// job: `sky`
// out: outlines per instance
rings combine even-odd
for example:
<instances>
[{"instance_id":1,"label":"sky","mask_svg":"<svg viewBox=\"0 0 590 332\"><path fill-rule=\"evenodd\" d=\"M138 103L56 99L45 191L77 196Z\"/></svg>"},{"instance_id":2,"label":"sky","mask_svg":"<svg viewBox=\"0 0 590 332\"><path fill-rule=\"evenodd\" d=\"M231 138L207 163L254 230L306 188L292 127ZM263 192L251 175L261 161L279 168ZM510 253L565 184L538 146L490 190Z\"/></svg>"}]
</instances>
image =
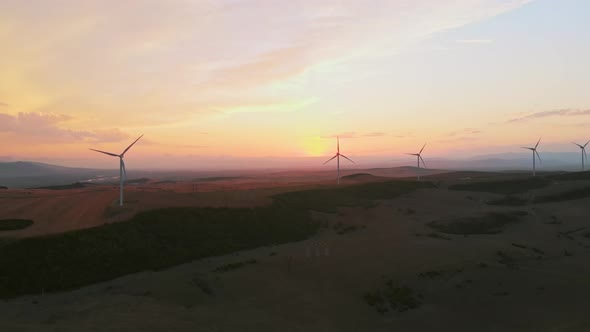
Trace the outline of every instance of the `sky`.
<instances>
[{"instance_id":1,"label":"sky","mask_svg":"<svg viewBox=\"0 0 590 332\"><path fill-rule=\"evenodd\" d=\"M402 153L418 151L426 141L425 157L466 156L505 152L520 152L519 147L534 145L542 135L541 151L578 151L571 141L585 142L590 139L590 30L589 0L383 0L365 1L341 0L169 0L116 1L42 0L35 1L7 0L0 1L0 140L0 161L32 160L83 167L118 167L116 161L87 149L92 148L119 153L141 134L146 134L126 156L128 167L197 168L203 165L243 164L291 158L317 163L335 154L335 136L341 136L342 152L362 165L365 160L404 158Z\"/></svg>"}]
</instances>

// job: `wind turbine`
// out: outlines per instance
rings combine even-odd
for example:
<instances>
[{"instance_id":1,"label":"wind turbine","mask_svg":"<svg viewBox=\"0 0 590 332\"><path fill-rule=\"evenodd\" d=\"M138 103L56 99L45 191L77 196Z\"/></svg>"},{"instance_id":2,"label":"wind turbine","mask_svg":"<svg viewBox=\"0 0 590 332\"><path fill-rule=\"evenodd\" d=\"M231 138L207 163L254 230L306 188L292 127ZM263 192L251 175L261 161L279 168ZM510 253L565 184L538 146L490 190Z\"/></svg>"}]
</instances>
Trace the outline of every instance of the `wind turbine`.
<instances>
[{"instance_id":1,"label":"wind turbine","mask_svg":"<svg viewBox=\"0 0 590 332\"><path fill-rule=\"evenodd\" d=\"M589 140L586 144L582 145L572 142L574 144L581 148L582 154L582 171L586 170L585 169L585 164L584 166L585 158L587 161L587 154L585 149L586 147L590 142Z\"/></svg>"},{"instance_id":2,"label":"wind turbine","mask_svg":"<svg viewBox=\"0 0 590 332\"><path fill-rule=\"evenodd\" d=\"M124 183L126 179L126 172L124 160L124 156L127 151L140 139L144 136L142 135L138 138L130 145L120 154L117 154L103 151L94 149L90 149L90 150L105 154L110 156L117 157L120 159L120 206L124 205L123 204L123 191Z\"/></svg>"},{"instance_id":3,"label":"wind turbine","mask_svg":"<svg viewBox=\"0 0 590 332\"><path fill-rule=\"evenodd\" d=\"M337 151L336 155L324 163L325 164L336 158L337 158L337 184L340 184L340 157L342 157L348 160L353 163L355 162L351 160L351 159L340 153L339 141L339 137L337 137Z\"/></svg>"},{"instance_id":4,"label":"wind turbine","mask_svg":"<svg viewBox=\"0 0 590 332\"><path fill-rule=\"evenodd\" d=\"M535 146L536 147L522 147L523 149L527 149L532 151L533 155L533 176L537 175L536 174L536 160L535 156L539 159L540 164L541 162L541 160L540 156L537 151L537 148L540 142L541 138L540 137L538 141Z\"/></svg>"},{"instance_id":5,"label":"wind turbine","mask_svg":"<svg viewBox=\"0 0 590 332\"><path fill-rule=\"evenodd\" d=\"M420 161L422 160L423 165L426 167L425 163L422 157L421 158L421 154L424 149L426 145L426 142L418 153L411 154L413 153L405 153L408 155L412 155L417 157L417 164L418 170L417 175L417 179L420 180Z\"/></svg>"}]
</instances>

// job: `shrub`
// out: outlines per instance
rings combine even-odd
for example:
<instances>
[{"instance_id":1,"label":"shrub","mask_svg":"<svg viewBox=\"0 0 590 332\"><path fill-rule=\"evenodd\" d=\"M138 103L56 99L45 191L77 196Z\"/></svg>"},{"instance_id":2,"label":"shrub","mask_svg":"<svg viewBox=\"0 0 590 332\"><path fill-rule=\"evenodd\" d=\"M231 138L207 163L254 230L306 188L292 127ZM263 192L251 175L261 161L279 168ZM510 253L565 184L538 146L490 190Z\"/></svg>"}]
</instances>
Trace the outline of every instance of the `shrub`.
<instances>
[{"instance_id":1,"label":"shrub","mask_svg":"<svg viewBox=\"0 0 590 332\"><path fill-rule=\"evenodd\" d=\"M31 226L34 222L32 220L22 219L2 219L4 220L0 220L0 231L7 231L24 229Z\"/></svg>"}]
</instances>

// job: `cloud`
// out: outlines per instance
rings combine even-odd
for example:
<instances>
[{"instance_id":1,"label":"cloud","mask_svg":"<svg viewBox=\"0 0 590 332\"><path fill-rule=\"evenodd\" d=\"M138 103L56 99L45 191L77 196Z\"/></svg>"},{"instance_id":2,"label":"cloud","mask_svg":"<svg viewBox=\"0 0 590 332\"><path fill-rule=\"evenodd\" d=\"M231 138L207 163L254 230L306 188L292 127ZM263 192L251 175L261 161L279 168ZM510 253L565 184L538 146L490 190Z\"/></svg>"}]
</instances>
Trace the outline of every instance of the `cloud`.
<instances>
[{"instance_id":1,"label":"cloud","mask_svg":"<svg viewBox=\"0 0 590 332\"><path fill-rule=\"evenodd\" d=\"M268 112L272 113L296 111L314 104L319 101L315 98L307 98L309 99L288 101L272 103L248 104L244 104L233 106L222 106L218 108L214 108L214 110L227 114L243 113L262 112Z\"/></svg>"},{"instance_id":2,"label":"cloud","mask_svg":"<svg viewBox=\"0 0 590 332\"><path fill-rule=\"evenodd\" d=\"M460 137L455 137L448 139L446 139L438 140L439 143L456 143L463 142L463 143L476 141L480 139L479 137L473 136L458 136Z\"/></svg>"},{"instance_id":3,"label":"cloud","mask_svg":"<svg viewBox=\"0 0 590 332\"><path fill-rule=\"evenodd\" d=\"M128 134L124 133L118 129L107 129L105 130L97 130L90 132L86 132L86 136L81 137L80 139L87 140L93 142L120 142L124 140L129 138Z\"/></svg>"},{"instance_id":4,"label":"cloud","mask_svg":"<svg viewBox=\"0 0 590 332\"><path fill-rule=\"evenodd\" d=\"M493 42L493 40L489 39L460 39L462 40L458 40L454 41L457 43L464 44L489 44Z\"/></svg>"},{"instance_id":5,"label":"cloud","mask_svg":"<svg viewBox=\"0 0 590 332\"><path fill-rule=\"evenodd\" d=\"M481 130L473 128L466 128L458 131L454 131L446 134L445 136L450 137L452 137L460 135L475 135L480 134L483 132Z\"/></svg>"},{"instance_id":6,"label":"cloud","mask_svg":"<svg viewBox=\"0 0 590 332\"><path fill-rule=\"evenodd\" d=\"M348 139L353 138L357 138L357 136L355 132L345 132L341 133L332 135L325 136L321 136L321 138L326 139L331 139L339 137L340 138L346 138Z\"/></svg>"},{"instance_id":7,"label":"cloud","mask_svg":"<svg viewBox=\"0 0 590 332\"><path fill-rule=\"evenodd\" d=\"M395 53L416 42L438 32L480 21L522 6L527 0L458 0L451 3L435 0L397 1L316 0L284 1L256 0L184 1L164 1L154 0L118 2L94 0L80 2L76 0L38 1L33 11L27 1L3 1L0 16L1 45L19 45L3 49L0 71L7 79L0 81L0 91L6 92L23 111L46 110L48 105L65 100L75 100L66 112L82 119L83 102L92 105L94 115L117 126L148 122L157 124L167 121L181 122L197 114L207 114L215 110L238 112L245 108L250 112L268 112L268 108L240 105L227 109L222 106L228 99L243 100L258 98L261 105L285 103L317 98L315 90L306 88L313 75L321 76L317 81L338 79L332 74L345 72L349 63ZM166 109L166 117L160 116Z\"/></svg>"},{"instance_id":8,"label":"cloud","mask_svg":"<svg viewBox=\"0 0 590 332\"><path fill-rule=\"evenodd\" d=\"M339 137L340 138L352 139L359 138L364 138L381 137L386 136L386 133L382 132L357 133L355 132L344 132L342 133L325 136L321 136L321 138L326 139L331 139Z\"/></svg>"},{"instance_id":9,"label":"cloud","mask_svg":"<svg viewBox=\"0 0 590 332\"><path fill-rule=\"evenodd\" d=\"M480 139L479 135L483 133L483 131L479 129L475 128L466 128L456 131L450 132L444 135L443 138L438 140L438 142L443 143L449 143L470 142L475 141Z\"/></svg>"},{"instance_id":10,"label":"cloud","mask_svg":"<svg viewBox=\"0 0 590 332\"><path fill-rule=\"evenodd\" d=\"M209 146L203 145L194 145L190 144L188 145L170 145L170 146L183 149L201 149L206 148Z\"/></svg>"},{"instance_id":11,"label":"cloud","mask_svg":"<svg viewBox=\"0 0 590 332\"><path fill-rule=\"evenodd\" d=\"M177 144L161 143L155 140L147 138L143 138L141 141L143 145L156 146L168 148L192 149L199 149L206 148L209 147L204 145L190 144Z\"/></svg>"},{"instance_id":12,"label":"cloud","mask_svg":"<svg viewBox=\"0 0 590 332\"><path fill-rule=\"evenodd\" d=\"M15 115L0 113L0 132L14 133L20 136L42 142L60 142L83 141L96 143L101 142L119 142L129 136L118 129L109 129L89 131L85 130L75 130L61 127L62 124L73 119L71 116L62 114L34 113L28 113L22 112Z\"/></svg>"},{"instance_id":13,"label":"cloud","mask_svg":"<svg viewBox=\"0 0 590 332\"><path fill-rule=\"evenodd\" d=\"M372 132L370 133L368 133L361 136L363 137L381 137L387 135L383 132Z\"/></svg>"},{"instance_id":14,"label":"cloud","mask_svg":"<svg viewBox=\"0 0 590 332\"><path fill-rule=\"evenodd\" d=\"M542 111L511 119L505 122L507 123L522 122L540 118L560 116L568 117L581 116L586 116L590 115L590 109L586 110L570 109L562 109L560 110Z\"/></svg>"}]
</instances>

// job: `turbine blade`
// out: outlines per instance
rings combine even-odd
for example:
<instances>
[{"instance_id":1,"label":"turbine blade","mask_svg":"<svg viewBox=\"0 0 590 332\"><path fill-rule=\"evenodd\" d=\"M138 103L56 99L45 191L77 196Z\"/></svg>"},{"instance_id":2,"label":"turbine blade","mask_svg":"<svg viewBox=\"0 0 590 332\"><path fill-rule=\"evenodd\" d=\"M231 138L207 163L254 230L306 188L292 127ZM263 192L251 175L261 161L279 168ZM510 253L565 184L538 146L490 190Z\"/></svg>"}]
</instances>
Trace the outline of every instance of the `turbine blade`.
<instances>
[{"instance_id":1,"label":"turbine blade","mask_svg":"<svg viewBox=\"0 0 590 332\"><path fill-rule=\"evenodd\" d=\"M583 146L577 143L573 142L572 143L580 147L581 148L583 148Z\"/></svg>"},{"instance_id":2,"label":"turbine blade","mask_svg":"<svg viewBox=\"0 0 590 332\"><path fill-rule=\"evenodd\" d=\"M101 153L116 157L119 157L119 155L112 153L103 151L90 148L88 149L94 151Z\"/></svg>"},{"instance_id":3,"label":"turbine blade","mask_svg":"<svg viewBox=\"0 0 590 332\"><path fill-rule=\"evenodd\" d=\"M404 153L407 155L418 156L418 154L410 153Z\"/></svg>"},{"instance_id":4,"label":"turbine blade","mask_svg":"<svg viewBox=\"0 0 590 332\"><path fill-rule=\"evenodd\" d=\"M337 157L338 157L339 154L336 154L336 155L327 161L322 164L326 164Z\"/></svg>"},{"instance_id":5,"label":"turbine blade","mask_svg":"<svg viewBox=\"0 0 590 332\"><path fill-rule=\"evenodd\" d=\"M338 154L340 150L339 143L339 136L337 136L337 150Z\"/></svg>"},{"instance_id":6,"label":"turbine blade","mask_svg":"<svg viewBox=\"0 0 590 332\"><path fill-rule=\"evenodd\" d=\"M590 142L590 139L587 143L586 141L586 145L585 143L583 147L585 148Z\"/></svg>"},{"instance_id":7,"label":"turbine blade","mask_svg":"<svg viewBox=\"0 0 590 332\"><path fill-rule=\"evenodd\" d=\"M353 163L356 163L354 161L344 155L340 154L340 156L348 160Z\"/></svg>"},{"instance_id":8,"label":"turbine blade","mask_svg":"<svg viewBox=\"0 0 590 332\"><path fill-rule=\"evenodd\" d=\"M419 157L423 164L426 169L426 165L424 160L419 154Z\"/></svg>"},{"instance_id":9,"label":"turbine blade","mask_svg":"<svg viewBox=\"0 0 590 332\"><path fill-rule=\"evenodd\" d=\"M520 147L524 149L535 150L533 148L529 147Z\"/></svg>"},{"instance_id":10,"label":"turbine blade","mask_svg":"<svg viewBox=\"0 0 590 332\"><path fill-rule=\"evenodd\" d=\"M426 143L425 143L419 153L420 155L424 149L426 145Z\"/></svg>"},{"instance_id":11,"label":"turbine blade","mask_svg":"<svg viewBox=\"0 0 590 332\"><path fill-rule=\"evenodd\" d=\"M125 149L121 155L122 156L124 156L127 151L140 139L144 136L143 134L138 138L130 145Z\"/></svg>"},{"instance_id":12,"label":"turbine blade","mask_svg":"<svg viewBox=\"0 0 590 332\"><path fill-rule=\"evenodd\" d=\"M539 160L540 164L542 161L542 160L536 149L534 150L533 150Z\"/></svg>"},{"instance_id":13,"label":"turbine blade","mask_svg":"<svg viewBox=\"0 0 590 332\"><path fill-rule=\"evenodd\" d=\"M125 163L122 157L121 160L121 165L123 172L123 181L125 182L127 178Z\"/></svg>"},{"instance_id":14,"label":"turbine blade","mask_svg":"<svg viewBox=\"0 0 590 332\"><path fill-rule=\"evenodd\" d=\"M535 146L535 150L538 146L540 142L541 138L541 136Z\"/></svg>"}]
</instances>

